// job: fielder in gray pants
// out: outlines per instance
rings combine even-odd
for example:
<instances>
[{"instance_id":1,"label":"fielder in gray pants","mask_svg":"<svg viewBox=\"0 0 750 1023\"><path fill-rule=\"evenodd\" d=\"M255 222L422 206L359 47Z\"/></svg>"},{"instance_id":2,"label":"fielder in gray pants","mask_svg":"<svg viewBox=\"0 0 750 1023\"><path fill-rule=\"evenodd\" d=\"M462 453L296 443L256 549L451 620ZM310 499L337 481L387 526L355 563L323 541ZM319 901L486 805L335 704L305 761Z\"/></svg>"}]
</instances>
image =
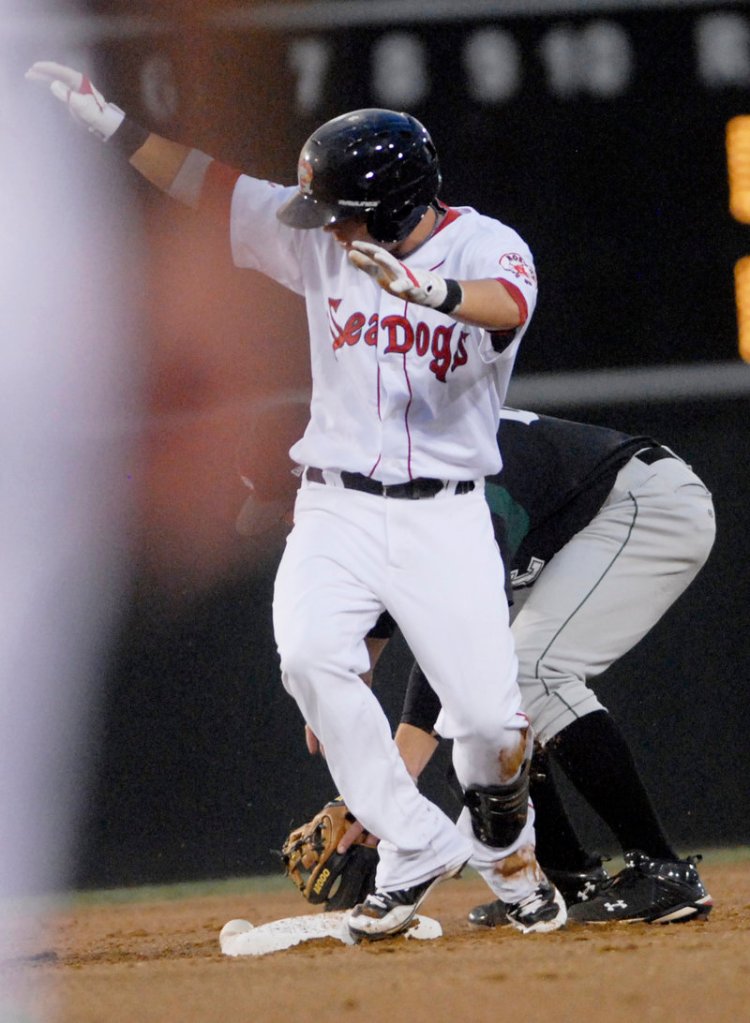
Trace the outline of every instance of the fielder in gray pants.
<instances>
[{"instance_id":1,"label":"fielder in gray pants","mask_svg":"<svg viewBox=\"0 0 750 1023\"><path fill-rule=\"evenodd\" d=\"M512 569L512 618L524 707L537 739L529 786L536 807L537 857L569 902L569 919L578 921L639 920L666 922L705 916L713 905L698 876L694 859L680 860L666 836L643 785L624 736L591 687L591 682L640 641L691 583L708 558L716 534L711 494L690 467L670 450L652 439L507 408L500 425L505 463L502 473L487 480L486 493L500 544ZM610 879L598 858L584 850L559 799L552 772L559 767L619 839L627 867ZM436 706L420 668L414 665L400 727L431 730ZM470 922L492 927L505 919L501 902L473 909Z\"/></svg>"}]
</instances>

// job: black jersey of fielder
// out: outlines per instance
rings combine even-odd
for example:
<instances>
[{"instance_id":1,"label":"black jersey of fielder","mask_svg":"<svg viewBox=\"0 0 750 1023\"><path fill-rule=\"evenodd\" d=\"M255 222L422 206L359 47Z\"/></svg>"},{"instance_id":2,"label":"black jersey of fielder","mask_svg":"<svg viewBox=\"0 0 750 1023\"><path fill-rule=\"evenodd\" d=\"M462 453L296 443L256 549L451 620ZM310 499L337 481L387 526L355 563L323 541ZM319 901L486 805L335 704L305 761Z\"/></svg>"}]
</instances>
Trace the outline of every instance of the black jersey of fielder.
<instances>
[{"instance_id":1,"label":"black jersey of fielder","mask_svg":"<svg viewBox=\"0 0 750 1023\"><path fill-rule=\"evenodd\" d=\"M530 585L555 553L594 518L612 488L618 471L638 450L659 445L652 437L630 435L611 429L504 407L498 432L498 440L503 460L502 472L486 478L486 498L491 511L496 537L515 588Z\"/></svg>"}]
</instances>

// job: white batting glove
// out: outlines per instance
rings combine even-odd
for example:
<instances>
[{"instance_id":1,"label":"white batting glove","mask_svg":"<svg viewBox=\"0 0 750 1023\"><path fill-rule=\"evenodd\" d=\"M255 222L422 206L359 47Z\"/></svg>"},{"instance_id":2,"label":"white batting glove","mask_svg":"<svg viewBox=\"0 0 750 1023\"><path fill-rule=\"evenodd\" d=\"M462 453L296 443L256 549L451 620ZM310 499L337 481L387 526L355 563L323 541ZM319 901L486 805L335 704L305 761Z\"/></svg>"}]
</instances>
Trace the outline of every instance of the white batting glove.
<instances>
[{"instance_id":1,"label":"white batting glove","mask_svg":"<svg viewBox=\"0 0 750 1023\"><path fill-rule=\"evenodd\" d=\"M460 286L454 281L449 281L432 271L407 267L386 250L378 245L361 241L354 241L348 253L348 258L354 266L374 278L383 289L391 294L417 304L449 313L461 303L462 297Z\"/></svg>"},{"instance_id":2,"label":"white batting glove","mask_svg":"<svg viewBox=\"0 0 750 1023\"><path fill-rule=\"evenodd\" d=\"M75 70L53 62L42 61L34 63L24 76L29 80L48 84L51 92L57 99L66 104L73 119L103 141L107 141L121 125L126 115L119 107L106 101L99 91L94 87L87 75Z\"/></svg>"}]
</instances>

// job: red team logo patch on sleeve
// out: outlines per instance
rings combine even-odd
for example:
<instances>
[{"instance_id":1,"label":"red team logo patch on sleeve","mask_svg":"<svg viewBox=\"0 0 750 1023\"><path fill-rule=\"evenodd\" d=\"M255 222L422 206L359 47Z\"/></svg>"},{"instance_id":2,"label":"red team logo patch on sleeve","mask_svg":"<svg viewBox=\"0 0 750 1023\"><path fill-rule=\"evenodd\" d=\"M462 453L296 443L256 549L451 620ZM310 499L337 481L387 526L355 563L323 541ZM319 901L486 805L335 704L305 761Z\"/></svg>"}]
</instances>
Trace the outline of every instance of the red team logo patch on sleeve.
<instances>
[{"instance_id":1,"label":"red team logo patch on sleeve","mask_svg":"<svg viewBox=\"0 0 750 1023\"><path fill-rule=\"evenodd\" d=\"M499 262L502 269L513 274L516 278L521 280L530 285L536 283L536 274L533 267L521 254L515 253L506 253L500 258Z\"/></svg>"}]
</instances>

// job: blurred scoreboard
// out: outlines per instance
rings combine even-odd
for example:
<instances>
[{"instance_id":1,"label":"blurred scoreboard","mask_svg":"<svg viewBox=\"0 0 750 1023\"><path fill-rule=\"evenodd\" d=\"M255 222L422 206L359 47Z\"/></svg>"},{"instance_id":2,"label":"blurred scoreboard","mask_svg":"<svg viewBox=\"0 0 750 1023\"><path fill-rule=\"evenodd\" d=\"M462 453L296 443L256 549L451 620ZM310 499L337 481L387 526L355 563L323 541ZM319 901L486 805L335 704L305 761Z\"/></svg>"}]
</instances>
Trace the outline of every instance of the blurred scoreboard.
<instances>
[{"instance_id":1,"label":"blurred scoreboard","mask_svg":"<svg viewBox=\"0 0 750 1023\"><path fill-rule=\"evenodd\" d=\"M446 202L474 206L515 226L535 252L541 299L518 365L523 372L724 361L738 358L738 316L735 301L735 263L750 252L750 231L730 212L726 134L730 119L750 114L750 10L742 3L568 3L545 0L419 4L410 0L329 0L317 3L283 3L217 7L209 14L187 16L178 26L152 23L147 46L139 32L99 39L96 50L99 77L111 96L150 127L201 147L260 176L291 184L301 143L320 122L348 109L374 105L409 110L428 125L441 154Z\"/></svg>"}]
</instances>

